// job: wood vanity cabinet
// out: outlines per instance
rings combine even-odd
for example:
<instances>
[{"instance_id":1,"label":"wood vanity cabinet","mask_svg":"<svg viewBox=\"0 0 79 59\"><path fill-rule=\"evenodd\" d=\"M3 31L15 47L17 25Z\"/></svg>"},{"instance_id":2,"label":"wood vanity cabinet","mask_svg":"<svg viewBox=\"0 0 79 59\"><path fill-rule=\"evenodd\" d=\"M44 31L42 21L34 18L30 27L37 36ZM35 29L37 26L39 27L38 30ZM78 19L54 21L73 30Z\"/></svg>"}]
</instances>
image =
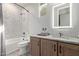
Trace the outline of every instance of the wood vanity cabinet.
<instances>
[{"instance_id":1,"label":"wood vanity cabinet","mask_svg":"<svg viewBox=\"0 0 79 59\"><path fill-rule=\"evenodd\" d=\"M66 43L60 43L59 41L58 46L58 55L61 56L79 56L79 45L77 45Z\"/></svg>"},{"instance_id":2,"label":"wood vanity cabinet","mask_svg":"<svg viewBox=\"0 0 79 59\"><path fill-rule=\"evenodd\" d=\"M57 56L57 42L51 40L45 39L41 39L41 55L44 56Z\"/></svg>"},{"instance_id":3,"label":"wood vanity cabinet","mask_svg":"<svg viewBox=\"0 0 79 59\"><path fill-rule=\"evenodd\" d=\"M65 42L57 41L47 39L43 38L31 37L31 55L34 56L79 56L79 45L77 44L73 44Z\"/></svg>"},{"instance_id":4,"label":"wood vanity cabinet","mask_svg":"<svg viewBox=\"0 0 79 59\"><path fill-rule=\"evenodd\" d=\"M47 56L57 56L57 42L52 40L47 40Z\"/></svg>"},{"instance_id":5,"label":"wood vanity cabinet","mask_svg":"<svg viewBox=\"0 0 79 59\"><path fill-rule=\"evenodd\" d=\"M41 55L43 56L47 56L47 40L45 39L41 39Z\"/></svg>"},{"instance_id":6,"label":"wood vanity cabinet","mask_svg":"<svg viewBox=\"0 0 79 59\"><path fill-rule=\"evenodd\" d=\"M35 37L31 37L31 41L30 39L31 43L31 55L34 56L40 56L40 52L41 54L40 49L40 39Z\"/></svg>"},{"instance_id":7,"label":"wood vanity cabinet","mask_svg":"<svg viewBox=\"0 0 79 59\"><path fill-rule=\"evenodd\" d=\"M34 56L57 56L57 42L47 39L41 39L43 38L39 39L41 38L31 37L31 55Z\"/></svg>"}]
</instances>

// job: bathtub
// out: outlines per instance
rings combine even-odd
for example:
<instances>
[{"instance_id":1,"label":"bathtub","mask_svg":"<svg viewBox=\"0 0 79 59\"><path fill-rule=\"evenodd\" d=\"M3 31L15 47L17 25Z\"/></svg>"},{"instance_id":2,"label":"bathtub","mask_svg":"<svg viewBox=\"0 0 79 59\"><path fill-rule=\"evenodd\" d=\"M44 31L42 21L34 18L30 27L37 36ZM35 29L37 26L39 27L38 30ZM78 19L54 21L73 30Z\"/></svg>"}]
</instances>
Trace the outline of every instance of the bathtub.
<instances>
[{"instance_id":1,"label":"bathtub","mask_svg":"<svg viewBox=\"0 0 79 59\"><path fill-rule=\"evenodd\" d=\"M18 38L6 39L6 56L19 56L20 54L20 44L19 46L20 42L22 45L21 41L22 42L27 40L23 40L22 41L23 37L20 37ZM25 39L27 39L26 37Z\"/></svg>"}]
</instances>

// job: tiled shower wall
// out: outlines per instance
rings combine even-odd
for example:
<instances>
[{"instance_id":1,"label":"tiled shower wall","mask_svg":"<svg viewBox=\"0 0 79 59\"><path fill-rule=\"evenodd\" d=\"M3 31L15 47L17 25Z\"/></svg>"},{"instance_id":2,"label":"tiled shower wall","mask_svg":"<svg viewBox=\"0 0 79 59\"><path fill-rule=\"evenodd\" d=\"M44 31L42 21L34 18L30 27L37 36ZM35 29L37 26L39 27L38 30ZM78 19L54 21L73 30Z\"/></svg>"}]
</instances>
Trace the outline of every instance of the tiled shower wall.
<instances>
[{"instance_id":1,"label":"tiled shower wall","mask_svg":"<svg viewBox=\"0 0 79 59\"><path fill-rule=\"evenodd\" d=\"M20 37L22 33L22 26L21 17L20 12L21 14L21 9L14 4L3 4L3 17L5 29L5 38L7 39Z\"/></svg>"},{"instance_id":2,"label":"tiled shower wall","mask_svg":"<svg viewBox=\"0 0 79 59\"><path fill-rule=\"evenodd\" d=\"M5 43L6 43L6 55L8 55L9 54L10 55L10 53L12 53L13 51L17 51L18 48L18 43L20 39L18 39L19 38L21 37L22 34L22 22L21 22L21 15L20 14L21 13L21 9L17 6L15 4L6 4L6 3L2 4L2 9L3 9L4 35L5 35ZM17 53L13 55L17 55ZM18 40L16 40L17 38ZM14 43L12 43L13 41ZM16 43L16 44L15 44Z\"/></svg>"},{"instance_id":3,"label":"tiled shower wall","mask_svg":"<svg viewBox=\"0 0 79 59\"><path fill-rule=\"evenodd\" d=\"M40 21L39 17L37 20L37 18L39 14L38 15L39 12L37 3L36 5L27 5L26 3L25 8L28 9L31 13L32 14L28 14L26 11L19 7L14 4L2 4L3 8L3 18L5 30L4 29L5 33L6 47L6 54L9 55L17 55L18 54L18 48L19 50L18 45L19 42L22 38L21 39L23 32L27 32L25 33L27 34L31 33L29 34L35 34L40 33L41 29L40 26L41 28L40 24L42 24L38 21ZM34 18L33 16L34 14ZM16 51L17 53L15 53Z\"/></svg>"}]
</instances>

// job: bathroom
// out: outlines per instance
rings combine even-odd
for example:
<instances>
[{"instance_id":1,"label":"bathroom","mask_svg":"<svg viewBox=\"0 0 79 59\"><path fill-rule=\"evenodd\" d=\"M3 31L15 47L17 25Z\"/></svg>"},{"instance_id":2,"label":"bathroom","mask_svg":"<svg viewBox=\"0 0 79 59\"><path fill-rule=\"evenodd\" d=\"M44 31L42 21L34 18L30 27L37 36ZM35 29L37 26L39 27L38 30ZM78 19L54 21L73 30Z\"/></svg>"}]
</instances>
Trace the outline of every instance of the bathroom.
<instances>
[{"instance_id":1,"label":"bathroom","mask_svg":"<svg viewBox=\"0 0 79 59\"><path fill-rule=\"evenodd\" d=\"M7 56L47 56L51 53L47 54L49 49L44 51L44 48L48 49L47 48L49 47L47 47L48 45L46 44L49 44L48 40L52 40L56 42L55 45L57 42L57 47L59 42L59 44L62 44L66 46L67 42L69 44L68 46L72 46L72 47L77 45L77 48L72 49L70 49L74 51L74 52L67 50L68 53L72 52L71 53L73 54L69 54L65 53L64 55L79 55L79 53L76 52L79 52L79 50L76 49L79 48L79 39L78 41L79 37L79 3L63 3L65 4L59 3L0 3L0 21L2 22L1 24L2 28L0 28L0 30L3 30L0 32L0 36L3 36L0 39L0 41L2 38L2 41L1 41L0 42L4 42L0 45L1 49L0 47L0 55ZM56 24L60 22L51 22L53 21L53 16L55 20L56 17L58 16L55 14L56 10L55 9L59 8L61 11L61 7L63 6L68 6L69 10L68 10L70 14L68 15L70 16L68 20L69 25L67 27L65 26L61 26L61 27L57 25L55 27L54 24L56 23ZM57 50L56 53L60 52L58 48L54 49ZM38 39L34 42L33 43L33 41L34 39ZM61 55L63 54L56 54L56 56ZM39 41L41 43L34 43L37 42ZM66 23L65 19L63 23ZM35 44L37 44L41 47L39 47ZM61 37L61 36L65 36L66 37ZM66 44L64 44L65 41ZM46 45L47 45L47 46L43 46ZM64 10L63 8L62 10ZM63 43L61 43L62 41ZM32 46L33 44L33 48ZM75 49L77 50L74 50Z\"/></svg>"}]
</instances>

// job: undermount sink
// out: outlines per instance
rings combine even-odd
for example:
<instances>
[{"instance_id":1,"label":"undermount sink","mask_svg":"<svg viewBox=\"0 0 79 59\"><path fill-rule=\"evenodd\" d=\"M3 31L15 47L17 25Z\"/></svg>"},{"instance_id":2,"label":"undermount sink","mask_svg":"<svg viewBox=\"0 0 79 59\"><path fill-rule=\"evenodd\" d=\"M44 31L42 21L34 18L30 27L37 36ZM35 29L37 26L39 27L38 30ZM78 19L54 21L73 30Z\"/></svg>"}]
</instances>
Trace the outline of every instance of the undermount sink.
<instances>
[{"instance_id":1,"label":"undermount sink","mask_svg":"<svg viewBox=\"0 0 79 59\"><path fill-rule=\"evenodd\" d=\"M67 37L65 36L61 38L63 38L69 40L79 40L79 38L75 37Z\"/></svg>"},{"instance_id":2,"label":"undermount sink","mask_svg":"<svg viewBox=\"0 0 79 59\"><path fill-rule=\"evenodd\" d=\"M51 34L48 33L41 33L36 35L43 36L47 36Z\"/></svg>"}]
</instances>

